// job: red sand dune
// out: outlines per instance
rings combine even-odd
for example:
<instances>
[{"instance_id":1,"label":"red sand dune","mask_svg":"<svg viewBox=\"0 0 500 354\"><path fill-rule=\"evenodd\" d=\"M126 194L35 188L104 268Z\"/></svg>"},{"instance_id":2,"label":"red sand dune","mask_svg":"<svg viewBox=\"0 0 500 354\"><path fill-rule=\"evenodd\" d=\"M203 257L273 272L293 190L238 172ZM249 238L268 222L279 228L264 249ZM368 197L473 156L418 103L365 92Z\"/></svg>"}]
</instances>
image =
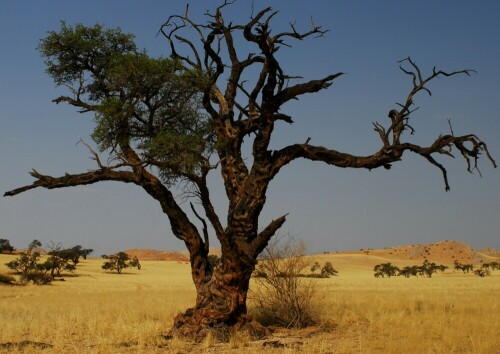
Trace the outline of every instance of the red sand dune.
<instances>
[{"instance_id":1,"label":"red sand dune","mask_svg":"<svg viewBox=\"0 0 500 354\"><path fill-rule=\"evenodd\" d=\"M343 252L345 253L364 254L399 259L406 259L420 261L427 259L431 261L451 264L456 260L462 263L470 263L475 264L483 262L498 261L500 254L499 250L489 249L476 250L466 243L457 241L450 241L446 240L430 244L421 244L389 247L382 249L367 249L351 252Z\"/></svg>"},{"instance_id":2,"label":"red sand dune","mask_svg":"<svg viewBox=\"0 0 500 354\"><path fill-rule=\"evenodd\" d=\"M131 249L124 252L131 257L136 257L142 261L150 260L178 261L187 262L190 260L185 256L179 252L169 251L162 251L147 249Z\"/></svg>"}]
</instances>

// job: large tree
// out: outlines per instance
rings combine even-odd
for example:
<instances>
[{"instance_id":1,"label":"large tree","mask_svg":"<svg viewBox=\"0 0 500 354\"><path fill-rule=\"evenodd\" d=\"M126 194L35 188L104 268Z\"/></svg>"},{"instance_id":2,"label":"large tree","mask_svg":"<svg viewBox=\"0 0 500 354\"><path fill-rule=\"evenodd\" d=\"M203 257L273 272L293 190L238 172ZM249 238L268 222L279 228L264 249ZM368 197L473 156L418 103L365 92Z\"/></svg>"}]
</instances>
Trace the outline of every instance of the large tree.
<instances>
[{"instance_id":1,"label":"large tree","mask_svg":"<svg viewBox=\"0 0 500 354\"><path fill-rule=\"evenodd\" d=\"M108 153L108 165L102 162L97 151L90 150L99 167L92 171L55 177L32 172L35 182L4 194L11 196L39 187L51 189L84 185L109 180L135 184L157 200L170 221L173 234L184 242L189 252L193 279L197 292L196 305L175 318L174 333L201 339L209 328L231 327L239 328L250 322L246 307L247 289L259 255L286 219L286 215L280 216L266 226L259 225L259 217L265 203L269 184L284 166L300 158L323 162L336 167L372 169L381 167L388 169L408 152L420 155L442 172L445 188L449 190L446 168L435 158L438 154L451 156L454 149L466 160L468 170L473 171L482 152L495 165L484 142L473 134L456 136L452 133L440 135L431 145L423 146L403 141L404 133L413 132L410 122L416 95L430 92L428 85L436 78L470 74L471 70L442 71L434 68L426 75L410 57L400 61L400 69L409 77L411 85L405 100L395 107L390 107L386 123L374 122L373 126L381 141L380 147L371 155L359 156L311 144L309 140L273 150L268 147L277 122L292 123L292 117L281 111L287 103L304 95L327 89L342 73L335 73L319 79L304 81L288 75L278 60L277 51L295 41L323 35L326 31L313 24L309 31L301 32L293 25L285 32L271 32L271 23L276 13L270 7L254 13L246 23L238 24L224 20L223 11L233 1L226 1L212 12L207 12L207 23L195 23L188 13L170 16L160 29L170 45L171 58L152 58L136 48L131 35L123 34L119 29L105 30L100 24L92 27L62 25L60 32L52 32L40 43L40 51L47 61L47 70L57 84L69 87L70 95L57 98L53 102L70 104L85 112L94 112L96 125L93 138L102 153ZM180 181L198 200L221 246L222 256L217 266L213 269L208 262L209 232L205 218L191 205L193 214L183 210L171 190ZM228 201L227 218L224 223L216 213L207 184L207 176L214 170L220 172ZM251 144L251 159L246 159L242 151L244 141ZM189 215L201 224L198 229Z\"/></svg>"}]
</instances>

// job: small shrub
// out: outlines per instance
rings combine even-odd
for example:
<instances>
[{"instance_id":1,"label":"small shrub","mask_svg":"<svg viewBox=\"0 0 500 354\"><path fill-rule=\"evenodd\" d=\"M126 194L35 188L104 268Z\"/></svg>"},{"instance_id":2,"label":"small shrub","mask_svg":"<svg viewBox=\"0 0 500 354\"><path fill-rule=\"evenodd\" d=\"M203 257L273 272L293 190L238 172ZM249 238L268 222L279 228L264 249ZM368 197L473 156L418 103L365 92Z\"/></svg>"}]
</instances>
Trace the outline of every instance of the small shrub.
<instances>
[{"instance_id":1,"label":"small shrub","mask_svg":"<svg viewBox=\"0 0 500 354\"><path fill-rule=\"evenodd\" d=\"M21 275L21 284L26 284L29 282L31 282L36 285L50 285L53 279L50 275L42 271L32 271Z\"/></svg>"},{"instance_id":2,"label":"small shrub","mask_svg":"<svg viewBox=\"0 0 500 354\"><path fill-rule=\"evenodd\" d=\"M302 242L277 240L268 245L258 263L255 274L260 276L255 277L256 287L253 287L250 297L255 301L258 312L257 316L259 321L264 324L274 324L287 327L302 328L314 323L314 304L317 303L318 287L313 280L304 279L304 270L310 269L310 265L304 255L305 246Z\"/></svg>"}]
</instances>

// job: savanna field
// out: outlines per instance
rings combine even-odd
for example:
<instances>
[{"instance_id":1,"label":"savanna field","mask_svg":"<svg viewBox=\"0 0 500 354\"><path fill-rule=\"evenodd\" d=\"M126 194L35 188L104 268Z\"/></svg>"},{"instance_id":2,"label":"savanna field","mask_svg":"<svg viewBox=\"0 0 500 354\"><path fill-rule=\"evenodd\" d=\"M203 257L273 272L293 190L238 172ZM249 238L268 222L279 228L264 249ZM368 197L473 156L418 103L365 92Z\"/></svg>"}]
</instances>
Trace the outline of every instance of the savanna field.
<instances>
[{"instance_id":1,"label":"savanna field","mask_svg":"<svg viewBox=\"0 0 500 354\"><path fill-rule=\"evenodd\" d=\"M172 325L175 315L194 304L195 292L191 280L189 263L175 261L141 261L142 270L128 268L120 275L101 270L102 259L83 260L78 264L76 272L48 286L16 286L0 285L0 352L11 353L284 353L500 353L500 270L493 271L491 276L482 278L449 269L430 278L420 277L374 278L373 265L389 261L398 266L409 265L410 259L399 259L394 255L352 253L311 256L311 261L331 262L339 272L338 276L325 279L313 279L319 289L316 304L317 325L303 329L276 329L271 337L254 342L244 335L236 335L227 343L218 343L210 337L198 345L179 339L167 339L163 337ZM10 273L5 264L16 256L0 255L0 273ZM256 311L250 300L250 312Z\"/></svg>"}]
</instances>

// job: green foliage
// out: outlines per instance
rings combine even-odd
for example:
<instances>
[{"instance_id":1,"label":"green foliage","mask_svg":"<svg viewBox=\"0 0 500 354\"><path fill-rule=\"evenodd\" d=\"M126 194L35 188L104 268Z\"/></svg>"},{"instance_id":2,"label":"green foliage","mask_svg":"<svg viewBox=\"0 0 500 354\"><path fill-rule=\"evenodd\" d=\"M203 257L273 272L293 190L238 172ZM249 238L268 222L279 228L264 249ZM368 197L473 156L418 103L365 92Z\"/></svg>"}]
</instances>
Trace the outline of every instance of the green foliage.
<instances>
[{"instance_id":1,"label":"green foliage","mask_svg":"<svg viewBox=\"0 0 500 354\"><path fill-rule=\"evenodd\" d=\"M435 273L438 271L444 272L448 267L444 265L437 265L436 263L430 262L426 259L421 266L417 266L419 265L406 266L401 269L395 266L390 263L379 264L374 267L374 277L380 277L403 276L407 278L412 276L425 275L430 278Z\"/></svg>"},{"instance_id":2,"label":"green foliage","mask_svg":"<svg viewBox=\"0 0 500 354\"><path fill-rule=\"evenodd\" d=\"M50 255L45 262L41 264L41 269L47 272L49 272L52 278L56 277L60 277L63 271L72 272L77 268L74 264L70 264L68 259L65 259L55 255Z\"/></svg>"},{"instance_id":3,"label":"green foliage","mask_svg":"<svg viewBox=\"0 0 500 354\"><path fill-rule=\"evenodd\" d=\"M454 269L456 270L460 270L464 272L464 273L468 273L474 269L472 268L474 268L472 264L463 264L455 260L454 263Z\"/></svg>"},{"instance_id":4,"label":"green foliage","mask_svg":"<svg viewBox=\"0 0 500 354\"><path fill-rule=\"evenodd\" d=\"M25 283L31 282L36 285L48 285L52 283L53 278L48 274L42 270L34 270L22 275L21 276L20 283L23 284L27 284Z\"/></svg>"},{"instance_id":5,"label":"green foliage","mask_svg":"<svg viewBox=\"0 0 500 354\"><path fill-rule=\"evenodd\" d=\"M6 252L10 252L14 251L14 247L12 247L9 240L5 239L0 239L0 253Z\"/></svg>"},{"instance_id":6,"label":"green foliage","mask_svg":"<svg viewBox=\"0 0 500 354\"><path fill-rule=\"evenodd\" d=\"M41 246L40 241L34 240L29 246L27 251L20 254L19 258L5 264L8 268L13 270L21 276L20 281L21 284L25 284L31 281L32 282L37 285L43 285L50 284L53 278L49 275L46 274L48 269L45 263L43 264L39 263L41 257L39 252L34 251L34 249Z\"/></svg>"},{"instance_id":7,"label":"green foliage","mask_svg":"<svg viewBox=\"0 0 500 354\"><path fill-rule=\"evenodd\" d=\"M378 278L378 277L382 277L383 278L386 276L390 278L392 276L396 276L400 271L399 267L394 266L390 263L381 263L383 264L379 264L374 267L374 276Z\"/></svg>"},{"instance_id":8,"label":"green foliage","mask_svg":"<svg viewBox=\"0 0 500 354\"><path fill-rule=\"evenodd\" d=\"M90 94L97 100L101 92L100 86L105 83L98 80L103 73L98 70L109 71L117 55L136 52L137 48L133 42L134 36L130 34L123 34L119 28L113 29L105 29L100 23L90 28L78 23L75 27L69 26L62 22L60 32L51 31L46 38L41 40L38 49L46 59L47 73L53 78L57 85L65 85L72 86L75 81L85 80L84 74L90 75L93 79L88 81L81 92Z\"/></svg>"},{"instance_id":9,"label":"green foliage","mask_svg":"<svg viewBox=\"0 0 500 354\"><path fill-rule=\"evenodd\" d=\"M137 267L140 271L141 267L139 260L135 257L131 258L124 252L119 252L110 256L106 255L102 255L101 257L108 260L102 265L102 269L106 270L115 271L119 274L121 274L122 270L129 267Z\"/></svg>"},{"instance_id":10,"label":"green foliage","mask_svg":"<svg viewBox=\"0 0 500 354\"><path fill-rule=\"evenodd\" d=\"M40 254L37 252L33 252L29 248L27 252L20 253L20 256L14 260L7 263L6 262L6 266L10 269L14 270L17 274L25 275L31 272L36 270L40 267L38 263L40 259Z\"/></svg>"},{"instance_id":11,"label":"green foliage","mask_svg":"<svg viewBox=\"0 0 500 354\"><path fill-rule=\"evenodd\" d=\"M63 271L71 272L75 270L80 256L89 254L92 250L88 249L84 249L80 246L76 246L70 249L61 249L61 245L51 245L52 249L43 263L41 261L41 254L34 250L41 246L41 241L35 240L30 243L26 252L20 253L19 257L7 263L6 266L14 271L21 276L21 283L25 284L30 281L38 285L42 285L49 284L56 276L59 277ZM70 261L75 264L69 264Z\"/></svg>"},{"instance_id":12,"label":"green foliage","mask_svg":"<svg viewBox=\"0 0 500 354\"><path fill-rule=\"evenodd\" d=\"M101 152L107 150L118 155L123 146L134 146L140 150L143 158L146 162L157 167L164 182L171 183L186 175L199 172L201 166L207 163L207 156L213 149L213 126L207 116L202 113L200 91L207 83L204 73L183 68L180 61L162 57L156 58L151 57L144 51L139 51L135 44L133 35L123 33L120 28L106 29L100 24L89 27L79 24L73 27L62 22L60 32L51 31L47 37L41 40L38 48L42 56L46 58L47 72L54 80L57 85L68 86L75 96L71 103L86 112L91 111L95 113L95 126L92 136Z\"/></svg>"},{"instance_id":13,"label":"green foliage","mask_svg":"<svg viewBox=\"0 0 500 354\"><path fill-rule=\"evenodd\" d=\"M94 251L91 249L83 249L81 245L78 245L71 248L65 249L59 249L61 248L54 249L49 252L49 255L56 256L64 260L73 262L74 265L78 265L81 256L86 260L86 257Z\"/></svg>"},{"instance_id":14,"label":"green foliage","mask_svg":"<svg viewBox=\"0 0 500 354\"><path fill-rule=\"evenodd\" d=\"M408 278L411 276L417 276L420 272L420 267L415 265L411 266L406 266L399 270L399 271L398 275L401 276Z\"/></svg>"},{"instance_id":15,"label":"green foliage","mask_svg":"<svg viewBox=\"0 0 500 354\"><path fill-rule=\"evenodd\" d=\"M42 243L38 240L37 239L33 240L30 244L29 243L28 250L31 251L36 248L40 248L42 245Z\"/></svg>"},{"instance_id":16,"label":"green foliage","mask_svg":"<svg viewBox=\"0 0 500 354\"><path fill-rule=\"evenodd\" d=\"M423 273L424 274L428 277L431 278L433 273L435 273L442 268L440 266L433 262L429 262L426 258L423 263L421 267L420 267Z\"/></svg>"}]
</instances>

